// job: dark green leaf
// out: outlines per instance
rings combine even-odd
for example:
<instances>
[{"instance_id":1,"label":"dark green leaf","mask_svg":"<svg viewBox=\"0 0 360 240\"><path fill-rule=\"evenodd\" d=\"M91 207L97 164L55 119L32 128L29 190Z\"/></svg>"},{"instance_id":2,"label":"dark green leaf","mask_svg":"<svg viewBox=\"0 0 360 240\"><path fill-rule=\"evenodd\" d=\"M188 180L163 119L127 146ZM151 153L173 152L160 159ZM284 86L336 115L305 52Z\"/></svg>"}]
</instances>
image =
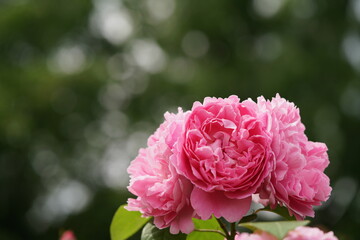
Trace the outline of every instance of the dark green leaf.
<instances>
[{"instance_id":1,"label":"dark green leaf","mask_svg":"<svg viewBox=\"0 0 360 240\"><path fill-rule=\"evenodd\" d=\"M170 233L168 228L164 229L159 229L154 225L151 223L147 223L143 229L141 237L141 240L184 240L186 239L186 235L184 234L178 234L174 235Z\"/></svg>"},{"instance_id":2,"label":"dark green leaf","mask_svg":"<svg viewBox=\"0 0 360 240\"><path fill-rule=\"evenodd\" d=\"M189 240L210 240L208 239L215 240L222 240L225 238L218 233L214 232L202 232L194 231L188 235L186 239ZM217 218L212 217L211 219L207 220L205 220L193 219L194 224L196 229L207 229L218 230L222 232L223 232L216 219Z\"/></svg>"},{"instance_id":3,"label":"dark green leaf","mask_svg":"<svg viewBox=\"0 0 360 240\"><path fill-rule=\"evenodd\" d=\"M255 220L256 220L257 216L256 214L253 214L246 216L241 219L240 222L241 223L251 222Z\"/></svg>"},{"instance_id":4,"label":"dark green leaf","mask_svg":"<svg viewBox=\"0 0 360 240\"><path fill-rule=\"evenodd\" d=\"M124 208L127 205L121 205L118 209L113 218L110 228L111 239L114 240L124 240L128 238L137 232L145 223L149 221L150 218L145 218L141 217L141 213L136 211L129 211Z\"/></svg>"},{"instance_id":5,"label":"dark green leaf","mask_svg":"<svg viewBox=\"0 0 360 240\"><path fill-rule=\"evenodd\" d=\"M297 227L306 225L310 222L308 221L277 221L273 222L260 222L242 223L238 225L249 229L254 231L259 230L267 232L272 234L278 238L278 239L282 239L286 235L288 231L292 230Z\"/></svg>"},{"instance_id":6,"label":"dark green leaf","mask_svg":"<svg viewBox=\"0 0 360 240\"><path fill-rule=\"evenodd\" d=\"M271 208L267 207L262 209L257 210L257 212L262 211L266 211L275 213L279 215L287 220L293 221L291 220L295 220L297 219L293 216L290 216L287 208L285 207L278 207L274 209L269 209Z\"/></svg>"}]
</instances>

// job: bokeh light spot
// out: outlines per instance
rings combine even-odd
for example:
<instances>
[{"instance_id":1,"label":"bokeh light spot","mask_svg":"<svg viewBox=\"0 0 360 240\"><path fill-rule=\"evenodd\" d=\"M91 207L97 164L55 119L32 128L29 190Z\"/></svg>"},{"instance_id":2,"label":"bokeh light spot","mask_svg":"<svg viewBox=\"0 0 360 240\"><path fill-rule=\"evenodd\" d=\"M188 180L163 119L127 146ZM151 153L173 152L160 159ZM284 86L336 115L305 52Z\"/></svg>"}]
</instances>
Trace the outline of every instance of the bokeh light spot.
<instances>
[{"instance_id":1,"label":"bokeh light spot","mask_svg":"<svg viewBox=\"0 0 360 240\"><path fill-rule=\"evenodd\" d=\"M203 56L206 54L209 48L209 41L206 35L203 33L199 31L189 31L184 37L182 41L182 48L186 55L196 58Z\"/></svg>"},{"instance_id":2,"label":"bokeh light spot","mask_svg":"<svg viewBox=\"0 0 360 240\"><path fill-rule=\"evenodd\" d=\"M274 16L274 15L278 13L281 8L283 4L283 0L254 0L253 3L254 10L255 10L258 15L265 18L269 18Z\"/></svg>"}]
</instances>

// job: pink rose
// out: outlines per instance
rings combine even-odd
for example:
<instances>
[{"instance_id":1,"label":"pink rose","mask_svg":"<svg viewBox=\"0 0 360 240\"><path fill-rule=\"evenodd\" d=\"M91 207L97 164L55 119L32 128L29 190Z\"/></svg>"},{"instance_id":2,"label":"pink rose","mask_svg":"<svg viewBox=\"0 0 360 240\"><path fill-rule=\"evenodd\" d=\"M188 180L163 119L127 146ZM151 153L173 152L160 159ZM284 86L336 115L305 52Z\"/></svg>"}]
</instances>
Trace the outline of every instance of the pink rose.
<instances>
[{"instance_id":1,"label":"pink rose","mask_svg":"<svg viewBox=\"0 0 360 240\"><path fill-rule=\"evenodd\" d=\"M60 240L76 240L76 238L74 234L71 230L68 230L66 231L61 235Z\"/></svg>"},{"instance_id":2,"label":"pink rose","mask_svg":"<svg viewBox=\"0 0 360 240\"><path fill-rule=\"evenodd\" d=\"M180 140L183 131L185 118L188 113L183 113L179 108L179 114L175 114L165 113L165 121L148 140L148 146L144 149L140 149L139 154L131 163L128 169L131 178L130 182L129 191L138 197L135 199L129 199L127 209L133 211L140 211L146 217L153 216L155 225L160 229L165 228L170 226L170 231L173 235L179 232L190 233L194 228L192 218L194 215L189 199L192 188L191 182L178 174L175 169L169 161L169 159L173 154L173 146Z\"/></svg>"},{"instance_id":3,"label":"pink rose","mask_svg":"<svg viewBox=\"0 0 360 240\"><path fill-rule=\"evenodd\" d=\"M213 213L216 218L223 217L230 222L238 221L249 210L251 202L251 196L257 189L268 175L273 165L273 158L270 146L271 140L265 124L257 112L257 105L253 102L247 101L240 104L238 96L231 96L227 98L205 98L204 103L195 102L191 113L186 121L184 138L177 142L178 150L177 154L172 155L171 160L179 172L194 184L194 188L191 194L191 203L197 215L204 219L209 219Z\"/></svg>"},{"instance_id":4,"label":"pink rose","mask_svg":"<svg viewBox=\"0 0 360 240\"><path fill-rule=\"evenodd\" d=\"M275 167L270 176L263 185L260 197L269 203L272 208L279 204L288 208L290 215L295 215L297 219L302 219L306 216L314 216L313 206L320 205L322 201L326 201L330 195L331 189L329 185L329 179L324 173L324 169L328 166L329 162L327 152L327 148L325 144L308 141L304 132L305 128L301 121L299 111L294 104L289 102L277 95L272 101L267 101L262 97L258 98L258 105L261 113L269 113L269 130L272 134L272 141L271 146L274 153L276 162Z\"/></svg>"},{"instance_id":5,"label":"pink rose","mask_svg":"<svg viewBox=\"0 0 360 240\"><path fill-rule=\"evenodd\" d=\"M324 233L324 232L317 228L300 226L293 230L288 232L287 236L282 240L338 240L338 239L334 234L333 232ZM235 240L277 240L277 238L269 233L260 231L261 232L256 232L251 234L249 233L239 233L235 236Z\"/></svg>"},{"instance_id":6,"label":"pink rose","mask_svg":"<svg viewBox=\"0 0 360 240\"><path fill-rule=\"evenodd\" d=\"M278 239L274 236L266 232L256 232L251 234L249 233L240 233L235 236L235 240L276 240Z\"/></svg>"},{"instance_id":7,"label":"pink rose","mask_svg":"<svg viewBox=\"0 0 360 240\"><path fill-rule=\"evenodd\" d=\"M284 239L285 240L338 240L338 239L334 234L333 232L324 233L324 232L317 228L307 227L302 226L298 227L294 230L290 231Z\"/></svg>"}]
</instances>

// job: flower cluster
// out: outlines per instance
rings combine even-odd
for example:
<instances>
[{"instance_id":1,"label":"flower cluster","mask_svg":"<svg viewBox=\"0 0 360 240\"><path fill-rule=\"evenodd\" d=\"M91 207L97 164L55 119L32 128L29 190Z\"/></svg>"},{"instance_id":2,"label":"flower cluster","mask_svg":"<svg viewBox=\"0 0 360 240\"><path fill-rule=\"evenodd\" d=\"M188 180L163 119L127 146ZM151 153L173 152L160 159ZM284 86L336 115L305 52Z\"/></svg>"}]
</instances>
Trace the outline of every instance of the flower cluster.
<instances>
[{"instance_id":1,"label":"flower cluster","mask_svg":"<svg viewBox=\"0 0 360 240\"><path fill-rule=\"evenodd\" d=\"M137 198L128 200L128 210L139 211L145 216L153 216L155 225L159 228L170 227L170 233L190 233L193 229L192 217L208 220L213 215L218 218L222 217L231 222L237 222L248 212L255 195L260 202L273 208L279 205L287 207L290 214L301 220L306 216L314 216L313 206L319 205L329 197L331 190L328 177L323 172L329 163L326 144L309 141L304 132L305 128L300 119L299 109L278 95L270 101L259 96L256 103L250 99L242 101L235 95L225 99L205 97L203 103L195 102L191 111L183 112L180 108L177 114L166 113L164 122L148 140L147 147L140 150L138 155L128 169L130 176L130 184L128 188Z\"/></svg>"},{"instance_id":2,"label":"flower cluster","mask_svg":"<svg viewBox=\"0 0 360 240\"><path fill-rule=\"evenodd\" d=\"M338 239L334 234L332 231L325 233L321 230L318 228L312 227L308 227L300 226L291 231L289 231L283 240L334 240L338 240ZM277 238L272 235L265 232L256 232L252 234L246 233L241 233L236 235L235 240L277 240Z\"/></svg>"}]
</instances>

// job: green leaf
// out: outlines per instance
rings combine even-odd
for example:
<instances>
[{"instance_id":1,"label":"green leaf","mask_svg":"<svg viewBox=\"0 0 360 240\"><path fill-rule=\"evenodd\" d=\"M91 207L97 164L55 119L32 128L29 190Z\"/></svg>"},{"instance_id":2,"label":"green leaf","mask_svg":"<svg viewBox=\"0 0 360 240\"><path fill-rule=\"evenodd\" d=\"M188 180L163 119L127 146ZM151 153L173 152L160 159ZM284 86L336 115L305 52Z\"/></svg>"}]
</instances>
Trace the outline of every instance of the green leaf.
<instances>
[{"instance_id":1,"label":"green leaf","mask_svg":"<svg viewBox=\"0 0 360 240\"><path fill-rule=\"evenodd\" d=\"M181 233L179 234L174 235L170 233L168 228L164 229L159 229L154 225L151 223L147 223L143 229L141 237L141 240L184 240L186 239L186 235Z\"/></svg>"},{"instance_id":2,"label":"green leaf","mask_svg":"<svg viewBox=\"0 0 360 240\"><path fill-rule=\"evenodd\" d=\"M145 218L141 217L141 213L136 211L129 211L124 208L127 205L121 205L116 212L114 216L110 227L110 231L111 239L114 240L124 240L128 238L137 232L145 223L149 221L150 218Z\"/></svg>"},{"instance_id":3,"label":"green leaf","mask_svg":"<svg viewBox=\"0 0 360 240\"><path fill-rule=\"evenodd\" d=\"M272 234L278 238L279 239L283 239L288 232L288 231L292 230L297 227L306 225L310 222L308 221L277 221L273 222L257 222L243 223L239 224L240 226L245 227L249 229L254 231L259 230L267 232Z\"/></svg>"},{"instance_id":4,"label":"green leaf","mask_svg":"<svg viewBox=\"0 0 360 240\"><path fill-rule=\"evenodd\" d=\"M257 214L253 214L246 216L241 219L239 223L242 223L251 222L257 219Z\"/></svg>"},{"instance_id":5,"label":"green leaf","mask_svg":"<svg viewBox=\"0 0 360 240\"><path fill-rule=\"evenodd\" d=\"M213 232L203 232L193 231L187 236L186 240L207 240L211 239L212 240L224 240L224 237L217 233ZM207 220L203 220L195 219L194 217L193 221L195 225L195 229L207 229L218 230L222 232L221 228L218 223L215 217L210 218L212 219Z\"/></svg>"},{"instance_id":6,"label":"green leaf","mask_svg":"<svg viewBox=\"0 0 360 240\"><path fill-rule=\"evenodd\" d=\"M285 207L278 207L274 209L271 209L268 207L264 208L263 208L256 211L257 212L262 211L266 211L275 213L288 220L293 221L291 220L295 220L297 219L293 216L290 216L287 208Z\"/></svg>"}]
</instances>

